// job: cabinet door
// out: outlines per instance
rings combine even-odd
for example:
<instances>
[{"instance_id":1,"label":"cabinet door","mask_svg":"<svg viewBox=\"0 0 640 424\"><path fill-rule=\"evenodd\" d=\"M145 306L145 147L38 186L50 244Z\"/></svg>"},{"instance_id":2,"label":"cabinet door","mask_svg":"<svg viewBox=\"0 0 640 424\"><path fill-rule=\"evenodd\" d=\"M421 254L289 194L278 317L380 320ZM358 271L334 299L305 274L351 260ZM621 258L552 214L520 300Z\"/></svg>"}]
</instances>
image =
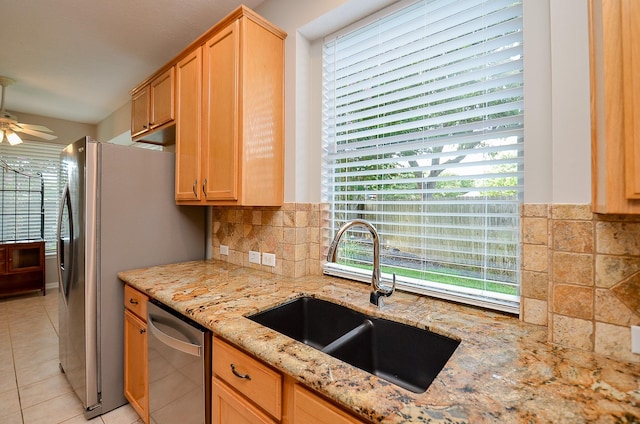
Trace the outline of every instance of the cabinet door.
<instances>
[{"instance_id":1,"label":"cabinet door","mask_svg":"<svg viewBox=\"0 0 640 424\"><path fill-rule=\"evenodd\" d=\"M134 137L148 130L149 118L149 85L132 94L132 111L131 136Z\"/></svg>"},{"instance_id":2,"label":"cabinet door","mask_svg":"<svg viewBox=\"0 0 640 424\"><path fill-rule=\"evenodd\" d=\"M203 192L206 200L238 200L239 155L238 98L239 70L239 22L235 21L207 41L203 50L203 86L204 96L203 161Z\"/></svg>"},{"instance_id":3,"label":"cabinet door","mask_svg":"<svg viewBox=\"0 0 640 424\"><path fill-rule=\"evenodd\" d=\"M214 378L212 386L212 409L213 413L212 422L214 424L275 424L276 422L260 411L248 401L220 380Z\"/></svg>"},{"instance_id":4,"label":"cabinet door","mask_svg":"<svg viewBox=\"0 0 640 424\"><path fill-rule=\"evenodd\" d=\"M44 264L44 258L43 243L39 242L37 243L29 243L9 245L7 249L7 273L13 273L35 271L42 271Z\"/></svg>"},{"instance_id":5,"label":"cabinet door","mask_svg":"<svg viewBox=\"0 0 640 424\"><path fill-rule=\"evenodd\" d=\"M6 261L7 250L4 246L0 246L0 275L6 273L7 259Z\"/></svg>"},{"instance_id":6,"label":"cabinet door","mask_svg":"<svg viewBox=\"0 0 640 424\"><path fill-rule=\"evenodd\" d=\"M346 413L298 384L294 384L294 390L293 410L292 417L293 423L318 424L355 424L363 422Z\"/></svg>"},{"instance_id":7,"label":"cabinet door","mask_svg":"<svg viewBox=\"0 0 640 424\"><path fill-rule=\"evenodd\" d=\"M141 320L128 310L125 310L124 341L124 387L125 395L134 409L144 421L145 423L149 423L148 410L148 356L147 349L148 345L147 328L146 323Z\"/></svg>"},{"instance_id":8,"label":"cabinet door","mask_svg":"<svg viewBox=\"0 0 640 424\"><path fill-rule=\"evenodd\" d=\"M640 62L638 58L640 48L636 39L640 31L640 7L637 0L609 1L604 0L591 0L589 4L590 38L592 152L592 208L595 213L640 214L640 113L640 78L637 71Z\"/></svg>"},{"instance_id":9,"label":"cabinet door","mask_svg":"<svg viewBox=\"0 0 640 424\"><path fill-rule=\"evenodd\" d=\"M625 128L625 147L626 191L627 199L640 199L640 77L638 73L640 69L640 3L636 0L622 0L622 26L623 62L623 85L625 92L624 110Z\"/></svg>"},{"instance_id":10,"label":"cabinet door","mask_svg":"<svg viewBox=\"0 0 640 424\"><path fill-rule=\"evenodd\" d=\"M201 49L197 48L178 63L176 68L176 178L175 197L177 201L186 200L199 200L200 196L201 152L201 118L202 86L202 62Z\"/></svg>"},{"instance_id":11,"label":"cabinet door","mask_svg":"<svg viewBox=\"0 0 640 424\"><path fill-rule=\"evenodd\" d=\"M174 116L174 67L172 67L153 80L150 85L150 128L153 129L173 120Z\"/></svg>"},{"instance_id":12,"label":"cabinet door","mask_svg":"<svg viewBox=\"0 0 640 424\"><path fill-rule=\"evenodd\" d=\"M242 112L242 120L239 125L242 136L240 157L242 157L240 175L240 201L244 204L252 205L275 206L282 205L284 200L284 40L265 27L250 19L242 18L241 23L241 61L242 75L240 84Z\"/></svg>"}]
</instances>

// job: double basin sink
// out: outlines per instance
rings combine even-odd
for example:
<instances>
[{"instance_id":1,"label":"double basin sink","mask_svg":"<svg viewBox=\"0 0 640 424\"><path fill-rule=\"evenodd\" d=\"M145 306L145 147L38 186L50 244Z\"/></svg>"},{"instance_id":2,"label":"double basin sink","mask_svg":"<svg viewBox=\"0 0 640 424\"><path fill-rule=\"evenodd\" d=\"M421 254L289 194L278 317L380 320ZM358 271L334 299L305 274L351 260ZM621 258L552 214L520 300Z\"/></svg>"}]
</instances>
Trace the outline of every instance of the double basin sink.
<instances>
[{"instance_id":1,"label":"double basin sink","mask_svg":"<svg viewBox=\"0 0 640 424\"><path fill-rule=\"evenodd\" d=\"M247 317L251 320L319 350L329 355L415 393L421 393L425 391L448 361L460 342L433 332L386 319L373 317L338 304L311 297L302 297L270 309Z\"/></svg>"}]
</instances>

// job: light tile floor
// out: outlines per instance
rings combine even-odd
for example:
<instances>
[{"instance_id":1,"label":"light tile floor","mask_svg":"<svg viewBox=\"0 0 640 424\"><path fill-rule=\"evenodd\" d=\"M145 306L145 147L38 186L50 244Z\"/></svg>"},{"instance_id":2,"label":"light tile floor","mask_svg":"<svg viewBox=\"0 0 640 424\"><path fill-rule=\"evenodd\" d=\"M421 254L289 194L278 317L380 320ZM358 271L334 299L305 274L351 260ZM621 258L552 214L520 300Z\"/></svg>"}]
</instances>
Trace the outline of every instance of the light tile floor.
<instances>
[{"instance_id":1,"label":"light tile floor","mask_svg":"<svg viewBox=\"0 0 640 424\"><path fill-rule=\"evenodd\" d=\"M0 424L76 424L89 422L93 424L141 424L142 422L129 404L89 421L84 418L81 404L59 369L57 324L58 320L58 294L56 289L48 290L46 296L36 293L10 297L0 298Z\"/></svg>"}]
</instances>

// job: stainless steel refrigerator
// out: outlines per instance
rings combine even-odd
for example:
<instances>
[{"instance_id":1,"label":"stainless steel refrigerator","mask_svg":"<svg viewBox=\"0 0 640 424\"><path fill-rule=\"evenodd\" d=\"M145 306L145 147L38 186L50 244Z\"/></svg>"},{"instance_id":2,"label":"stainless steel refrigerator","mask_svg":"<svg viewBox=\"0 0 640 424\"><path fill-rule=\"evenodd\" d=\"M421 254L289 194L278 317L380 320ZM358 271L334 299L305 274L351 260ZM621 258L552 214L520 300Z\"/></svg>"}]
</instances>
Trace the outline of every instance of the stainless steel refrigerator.
<instances>
[{"instance_id":1,"label":"stainless steel refrigerator","mask_svg":"<svg viewBox=\"0 0 640 424\"><path fill-rule=\"evenodd\" d=\"M66 147L61 154L60 178L62 190L58 230L59 318L59 352L60 366L84 406L85 417L90 418L105 413L126 403L123 393L123 284L117 277L118 271L136 268L204 258L205 254L205 208L176 206L174 198L174 153L164 152L97 142L86 137Z\"/></svg>"}]
</instances>

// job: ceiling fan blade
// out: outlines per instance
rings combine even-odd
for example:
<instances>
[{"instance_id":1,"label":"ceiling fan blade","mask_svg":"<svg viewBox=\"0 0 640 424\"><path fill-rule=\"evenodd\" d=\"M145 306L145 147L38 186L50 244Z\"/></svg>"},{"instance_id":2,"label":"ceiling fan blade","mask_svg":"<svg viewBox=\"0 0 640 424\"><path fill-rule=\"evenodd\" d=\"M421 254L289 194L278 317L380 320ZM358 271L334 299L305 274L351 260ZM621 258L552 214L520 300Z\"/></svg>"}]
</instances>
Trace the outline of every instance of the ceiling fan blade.
<instances>
[{"instance_id":1,"label":"ceiling fan blade","mask_svg":"<svg viewBox=\"0 0 640 424\"><path fill-rule=\"evenodd\" d=\"M22 139L13 131L10 130L6 132L6 136L8 141L10 145L15 145L20 144L22 143Z\"/></svg>"},{"instance_id":2,"label":"ceiling fan blade","mask_svg":"<svg viewBox=\"0 0 640 424\"><path fill-rule=\"evenodd\" d=\"M14 131L19 132L20 132L41 138L48 140L53 140L57 138L57 136L50 134L26 128L21 128L17 126L14 126Z\"/></svg>"},{"instance_id":3,"label":"ceiling fan blade","mask_svg":"<svg viewBox=\"0 0 640 424\"><path fill-rule=\"evenodd\" d=\"M13 124L19 126L20 128L32 130L36 131L53 133L53 130L52 130L47 127L41 125L29 124L22 123L18 122L19 123Z\"/></svg>"}]
</instances>

